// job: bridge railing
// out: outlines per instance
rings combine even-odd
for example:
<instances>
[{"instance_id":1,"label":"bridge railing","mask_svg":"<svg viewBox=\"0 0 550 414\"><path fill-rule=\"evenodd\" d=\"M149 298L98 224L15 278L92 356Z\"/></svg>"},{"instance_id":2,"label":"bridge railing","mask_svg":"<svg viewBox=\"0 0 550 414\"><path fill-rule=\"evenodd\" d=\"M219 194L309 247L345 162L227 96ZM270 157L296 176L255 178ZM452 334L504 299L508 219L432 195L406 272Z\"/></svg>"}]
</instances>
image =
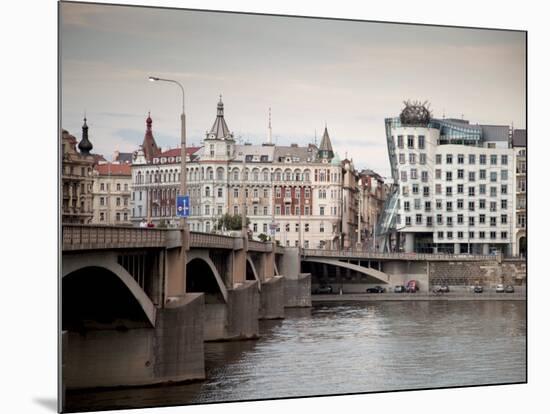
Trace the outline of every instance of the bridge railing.
<instances>
[{"instance_id":1,"label":"bridge railing","mask_svg":"<svg viewBox=\"0 0 550 414\"><path fill-rule=\"evenodd\" d=\"M263 252L271 252L273 248L273 244L270 242L263 242L259 241L249 240L248 243L248 250L252 251Z\"/></svg>"},{"instance_id":2,"label":"bridge railing","mask_svg":"<svg viewBox=\"0 0 550 414\"><path fill-rule=\"evenodd\" d=\"M62 248L64 251L75 250L111 249L116 248L151 247L163 247L166 243L166 232L160 229L106 226L101 225L67 224L62 225Z\"/></svg>"},{"instance_id":3,"label":"bridge railing","mask_svg":"<svg viewBox=\"0 0 550 414\"><path fill-rule=\"evenodd\" d=\"M413 260L448 261L458 260L463 261L492 261L497 260L501 257L498 255L482 255L460 254L440 254L418 253L404 253L400 252L394 253L367 252L359 250L345 250L311 249L302 249L302 255L305 256L328 257L349 258L355 259L359 258L379 260L396 260Z\"/></svg>"},{"instance_id":4,"label":"bridge railing","mask_svg":"<svg viewBox=\"0 0 550 414\"><path fill-rule=\"evenodd\" d=\"M235 240L240 239L236 237L221 235L208 233L194 232L190 232L190 246L193 247L216 248L229 249L234 249Z\"/></svg>"}]
</instances>

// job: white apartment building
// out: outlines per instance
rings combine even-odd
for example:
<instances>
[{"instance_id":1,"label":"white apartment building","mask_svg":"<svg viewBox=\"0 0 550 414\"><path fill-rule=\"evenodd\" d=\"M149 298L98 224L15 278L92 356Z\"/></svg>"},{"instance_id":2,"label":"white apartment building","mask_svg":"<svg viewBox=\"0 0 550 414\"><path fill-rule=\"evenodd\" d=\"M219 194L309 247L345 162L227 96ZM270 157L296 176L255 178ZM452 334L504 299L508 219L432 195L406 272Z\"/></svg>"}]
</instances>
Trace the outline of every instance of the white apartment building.
<instances>
[{"instance_id":1,"label":"white apartment building","mask_svg":"<svg viewBox=\"0 0 550 414\"><path fill-rule=\"evenodd\" d=\"M527 198L527 179L526 175L527 171L526 158L526 129L515 129L513 132L512 143L515 156L515 176L514 209L515 213L513 243L513 254L526 257L527 252L526 222L527 214L526 208Z\"/></svg>"},{"instance_id":2,"label":"white apartment building","mask_svg":"<svg viewBox=\"0 0 550 414\"><path fill-rule=\"evenodd\" d=\"M293 144L289 146L276 146L271 143L271 125L267 142L261 145L237 144L224 119L224 104L219 98L215 122L206 134L202 147L187 148L187 183L191 207L188 222L191 231L211 232L216 228L217 220L224 214L241 215L243 207L249 222L249 230L256 239L262 234L271 235L282 245L315 248L336 247L342 244L342 186L344 169L333 151L326 127L320 146L310 144L304 147ZM178 221L175 215L175 199L179 188L180 158L178 149L162 152L157 147L152 134L150 116L147 121L147 130L143 145L134 155L132 167L132 221L136 225L144 219L161 226L177 226ZM145 147L152 149L147 157Z\"/></svg>"},{"instance_id":3,"label":"white apartment building","mask_svg":"<svg viewBox=\"0 0 550 414\"><path fill-rule=\"evenodd\" d=\"M131 212L130 207L131 166L128 164L104 163L95 165L93 175L93 213L92 224L118 225L130 225Z\"/></svg>"},{"instance_id":4,"label":"white apartment building","mask_svg":"<svg viewBox=\"0 0 550 414\"><path fill-rule=\"evenodd\" d=\"M514 220L514 199L515 185L514 152L510 145L510 130L508 126L474 125L462 119L432 119L428 110L422 104L407 104L400 117L386 119L387 142L394 183L384 214L382 231L386 236L382 249L410 252L431 252L488 254L496 250L508 253L512 251Z\"/></svg>"}]
</instances>

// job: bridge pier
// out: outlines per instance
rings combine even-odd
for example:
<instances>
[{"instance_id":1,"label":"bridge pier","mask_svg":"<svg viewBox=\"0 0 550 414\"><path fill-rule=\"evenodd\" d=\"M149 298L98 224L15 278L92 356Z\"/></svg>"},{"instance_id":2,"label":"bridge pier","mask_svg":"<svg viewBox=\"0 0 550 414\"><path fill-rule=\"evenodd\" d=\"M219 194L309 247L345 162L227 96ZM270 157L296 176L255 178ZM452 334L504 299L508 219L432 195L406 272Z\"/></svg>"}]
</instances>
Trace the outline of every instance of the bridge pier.
<instances>
[{"instance_id":1,"label":"bridge pier","mask_svg":"<svg viewBox=\"0 0 550 414\"><path fill-rule=\"evenodd\" d=\"M286 247L282 256L279 269L280 274L284 276L284 307L311 307L311 273L301 273L301 261L299 248L293 247Z\"/></svg>"}]
</instances>

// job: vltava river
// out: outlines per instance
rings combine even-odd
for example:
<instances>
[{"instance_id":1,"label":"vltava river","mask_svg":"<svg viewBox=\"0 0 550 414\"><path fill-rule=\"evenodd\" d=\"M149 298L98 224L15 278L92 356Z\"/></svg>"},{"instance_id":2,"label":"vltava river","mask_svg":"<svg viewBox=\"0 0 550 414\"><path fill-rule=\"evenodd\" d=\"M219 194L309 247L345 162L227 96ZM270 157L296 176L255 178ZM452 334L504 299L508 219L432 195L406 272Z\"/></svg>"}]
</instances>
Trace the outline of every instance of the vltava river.
<instances>
[{"instance_id":1,"label":"vltava river","mask_svg":"<svg viewBox=\"0 0 550 414\"><path fill-rule=\"evenodd\" d=\"M146 407L220 401L247 400L312 395L319 395L482 384L526 382L526 301L420 301L419 302L329 303L308 309L286 310L285 320L260 322L261 338L256 341L205 343L207 380L201 383L136 389L68 393L67 410L96 410L110 408Z\"/></svg>"}]
</instances>

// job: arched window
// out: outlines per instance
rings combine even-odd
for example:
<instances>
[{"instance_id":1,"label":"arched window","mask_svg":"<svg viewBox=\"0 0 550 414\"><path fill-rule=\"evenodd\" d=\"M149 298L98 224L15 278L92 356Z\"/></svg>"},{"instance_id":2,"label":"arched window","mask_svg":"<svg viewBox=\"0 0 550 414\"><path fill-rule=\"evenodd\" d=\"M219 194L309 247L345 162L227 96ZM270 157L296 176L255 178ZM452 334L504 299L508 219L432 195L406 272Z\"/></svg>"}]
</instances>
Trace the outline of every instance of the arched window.
<instances>
[{"instance_id":1,"label":"arched window","mask_svg":"<svg viewBox=\"0 0 550 414\"><path fill-rule=\"evenodd\" d=\"M294 178L296 181L300 181L301 179L301 174L300 170L296 169L294 172Z\"/></svg>"},{"instance_id":2,"label":"arched window","mask_svg":"<svg viewBox=\"0 0 550 414\"><path fill-rule=\"evenodd\" d=\"M254 181L258 181L259 179L259 171L258 169L254 169L253 172L253 179Z\"/></svg>"},{"instance_id":3,"label":"arched window","mask_svg":"<svg viewBox=\"0 0 550 414\"><path fill-rule=\"evenodd\" d=\"M310 172L309 170L305 170L304 173L304 181L310 181Z\"/></svg>"},{"instance_id":4,"label":"arched window","mask_svg":"<svg viewBox=\"0 0 550 414\"><path fill-rule=\"evenodd\" d=\"M216 172L216 176L217 180L223 180L224 178L224 171L222 167L218 168Z\"/></svg>"},{"instance_id":5,"label":"arched window","mask_svg":"<svg viewBox=\"0 0 550 414\"><path fill-rule=\"evenodd\" d=\"M238 181L239 179L239 171L236 167L233 171L233 179L234 181Z\"/></svg>"},{"instance_id":6,"label":"arched window","mask_svg":"<svg viewBox=\"0 0 550 414\"><path fill-rule=\"evenodd\" d=\"M286 169L288 170L285 170L284 179L287 181L291 181L292 177L292 173L290 169Z\"/></svg>"},{"instance_id":7,"label":"arched window","mask_svg":"<svg viewBox=\"0 0 550 414\"><path fill-rule=\"evenodd\" d=\"M268 181L269 179L269 173L268 169L264 169L262 172L263 177L263 181Z\"/></svg>"},{"instance_id":8,"label":"arched window","mask_svg":"<svg viewBox=\"0 0 550 414\"><path fill-rule=\"evenodd\" d=\"M208 187L205 187L205 197L209 197L210 195L210 187L206 186Z\"/></svg>"}]
</instances>

